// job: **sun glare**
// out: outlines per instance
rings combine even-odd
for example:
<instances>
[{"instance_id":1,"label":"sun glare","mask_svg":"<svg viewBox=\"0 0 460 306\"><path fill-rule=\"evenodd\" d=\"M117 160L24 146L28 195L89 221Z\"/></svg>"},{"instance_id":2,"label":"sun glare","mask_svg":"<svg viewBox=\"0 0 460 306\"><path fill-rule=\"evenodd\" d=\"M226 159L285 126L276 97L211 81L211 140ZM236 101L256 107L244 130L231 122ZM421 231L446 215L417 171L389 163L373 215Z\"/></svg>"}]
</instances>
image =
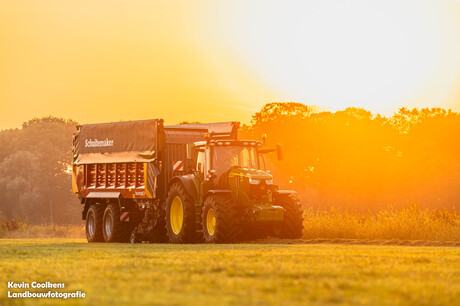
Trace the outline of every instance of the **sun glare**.
<instances>
[{"instance_id":1,"label":"sun glare","mask_svg":"<svg viewBox=\"0 0 460 306\"><path fill-rule=\"evenodd\" d=\"M282 99L320 105L332 110L343 109L349 106L364 107L372 111L389 114L402 106L445 106L447 100L452 99L453 89L459 81L460 60L460 25L454 16L460 12L460 3L449 1L377 1L355 0L351 1L300 1L288 2L260 1L244 2L245 9L235 5L233 14L223 13L217 17L225 19L221 23L225 32L224 36L232 39L229 43L249 67L281 94Z\"/></svg>"}]
</instances>

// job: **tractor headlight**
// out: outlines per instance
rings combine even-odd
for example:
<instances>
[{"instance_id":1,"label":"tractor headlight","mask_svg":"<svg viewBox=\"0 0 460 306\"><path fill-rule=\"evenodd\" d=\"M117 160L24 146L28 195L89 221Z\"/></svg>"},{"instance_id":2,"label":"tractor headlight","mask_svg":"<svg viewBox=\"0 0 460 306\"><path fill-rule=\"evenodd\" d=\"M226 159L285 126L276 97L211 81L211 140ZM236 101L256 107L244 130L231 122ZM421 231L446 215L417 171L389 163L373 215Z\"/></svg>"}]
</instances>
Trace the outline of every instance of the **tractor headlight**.
<instances>
[{"instance_id":1,"label":"tractor headlight","mask_svg":"<svg viewBox=\"0 0 460 306\"><path fill-rule=\"evenodd\" d=\"M273 179L269 180L267 180L265 181L266 185L273 185Z\"/></svg>"},{"instance_id":2,"label":"tractor headlight","mask_svg":"<svg viewBox=\"0 0 460 306\"><path fill-rule=\"evenodd\" d=\"M249 183L255 185L256 185L260 184L260 180L258 179L253 179L249 178Z\"/></svg>"}]
</instances>

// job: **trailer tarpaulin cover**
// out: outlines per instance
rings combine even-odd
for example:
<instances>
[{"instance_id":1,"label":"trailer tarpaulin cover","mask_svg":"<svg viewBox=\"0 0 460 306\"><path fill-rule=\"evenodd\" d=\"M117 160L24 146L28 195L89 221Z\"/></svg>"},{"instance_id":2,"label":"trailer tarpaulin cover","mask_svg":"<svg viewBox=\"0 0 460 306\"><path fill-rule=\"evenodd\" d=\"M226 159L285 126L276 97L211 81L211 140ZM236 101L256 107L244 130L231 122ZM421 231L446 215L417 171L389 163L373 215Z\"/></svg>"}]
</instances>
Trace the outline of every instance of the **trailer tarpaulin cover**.
<instances>
[{"instance_id":1,"label":"trailer tarpaulin cover","mask_svg":"<svg viewBox=\"0 0 460 306\"><path fill-rule=\"evenodd\" d=\"M82 125L74 137L74 164L102 163L137 162L149 162L155 160L158 147L158 133L163 133L163 121L159 119L148 120L110 123Z\"/></svg>"}]
</instances>

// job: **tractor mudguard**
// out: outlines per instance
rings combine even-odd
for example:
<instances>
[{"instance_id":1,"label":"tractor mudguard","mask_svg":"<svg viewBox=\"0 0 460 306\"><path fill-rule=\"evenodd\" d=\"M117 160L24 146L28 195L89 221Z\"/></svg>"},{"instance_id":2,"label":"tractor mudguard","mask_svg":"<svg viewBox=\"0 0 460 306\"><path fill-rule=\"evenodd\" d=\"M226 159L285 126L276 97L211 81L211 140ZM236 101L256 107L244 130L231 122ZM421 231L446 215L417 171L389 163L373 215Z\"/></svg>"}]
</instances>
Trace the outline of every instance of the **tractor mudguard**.
<instances>
[{"instance_id":1,"label":"tractor mudguard","mask_svg":"<svg viewBox=\"0 0 460 306\"><path fill-rule=\"evenodd\" d=\"M198 187L195 183L192 177L187 175L183 175L185 176L177 176L172 179L169 183L169 186L177 182L181 182L185 188L188 194L196 201L199 197Z\"/></svg>"},{"instance_id":2,"label":"tractor mudguard","mask_svg":"<svg viewBox=\"0 0 460 306\"><path fill-rule=\"evenodd\" d=\"M206 198L212 195L227 195L232 196L232 191L228 190L227 190L211 189L213 190L209 190L203 197L203 203L206 199Z\"/></svg>"},{"instance_id":3,"label":"tractor mudguard","mask_svg":"<svg viewBox=\"0 0 460 306\"><path fill-rule=\"evenodd\" d=\"M230 190L224 190L212 189L214 190L209 190L206 194L204 198L210 195L221 194L227 194L231 195L232 193L232 191Z\"/></svg>"},{"instance_id":4,"label":"tractor mudguard","mask_svg":"<svg viewBox=\"0 0 460 306\"><path fill-rule=\"evenodd\" d=\"M292 190L278 190L274 192L274 194L275 202L281 200L279 199L286 196L288 197L292 197L296 199L296 202L299 207L301 206L301 205L297 198L297 192Z\"/></svg>"}]
</instances>

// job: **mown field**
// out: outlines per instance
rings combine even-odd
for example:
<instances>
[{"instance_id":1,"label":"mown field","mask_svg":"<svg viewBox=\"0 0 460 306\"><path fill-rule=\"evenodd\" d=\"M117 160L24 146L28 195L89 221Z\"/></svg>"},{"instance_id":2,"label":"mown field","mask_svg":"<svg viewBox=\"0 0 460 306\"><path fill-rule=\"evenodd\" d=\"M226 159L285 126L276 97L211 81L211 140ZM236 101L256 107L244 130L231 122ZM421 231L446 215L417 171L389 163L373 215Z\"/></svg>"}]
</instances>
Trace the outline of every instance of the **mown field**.
<instances>
[{"instance_id":1,"label":"mown field","mask_svg":"<svg viewBox=\"0 0 460 306\"><path fill-rule=\"evenodd\" d=\"M460 247L448 247L331 244L294 244L284 243L272 244L270 240L249 244L214 245L126 244L89 244L80 239L3 239L0 242L0 304L21 303L28 305L55 303L59 300L12 300L7 298L7 281L23 282L45 281L66 283L66 288L57 291L83 290L87 296L84 300L58 301L63 304L89 303L94 304L191 304L195 305L212 304L334 304L338 303L355 304L456 304L460 299Z\"/></svg>"}]
</instances>

